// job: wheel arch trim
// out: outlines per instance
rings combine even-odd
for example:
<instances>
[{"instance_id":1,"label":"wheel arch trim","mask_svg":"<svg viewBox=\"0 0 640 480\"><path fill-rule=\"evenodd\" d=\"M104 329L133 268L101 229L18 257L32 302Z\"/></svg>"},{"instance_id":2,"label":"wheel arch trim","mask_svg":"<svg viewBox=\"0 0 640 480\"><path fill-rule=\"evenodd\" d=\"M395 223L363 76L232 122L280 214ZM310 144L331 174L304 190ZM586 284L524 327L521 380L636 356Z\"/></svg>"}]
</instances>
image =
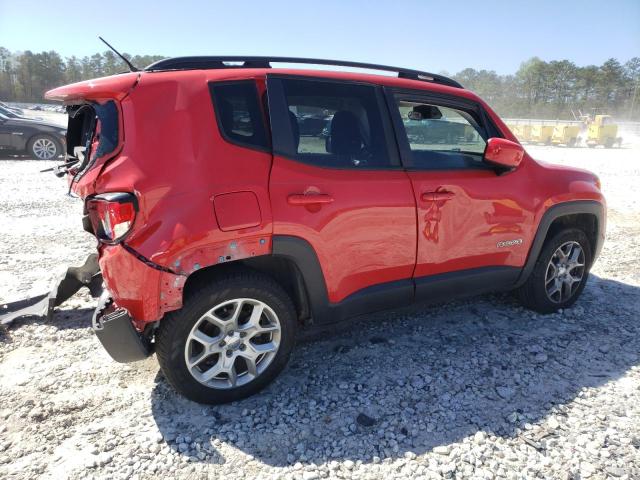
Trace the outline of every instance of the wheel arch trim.
<instances>
[{"instance_id":1,"label":"wheel arch trim","mask_svg":"<svg viewBox=\"0 0 640 480\"><path fill-rule=\"evenodd\" d=\"M554 221L560 218L571 215L580 214L584 214L593 215L596 219L596 240L591 262L593 265L600 252L604 241L605 225L605 208L603 204L594 200L578 200L576 201L564 202L552 206L545 211L540 221L525 264L519 277L514 287L519 287L523 285L531 273L546 240L549 231Z\"/></svg>"},{"instance_id":2,"label":"wheel arch trim","mask_svg":"<svg viewBox=\"0 0 640 480\"><path fill-rule=\"evenodd\" d=\"M322 319L327 318L330 314L330 307L328 293L323 272L318 258L313 248L309 242L299 237L283 235L274 235L272 238L272 255L283 257L290 260L295 263L303 279L311 312L313 318L318 319Z\"/></svg>"}]
</instances>

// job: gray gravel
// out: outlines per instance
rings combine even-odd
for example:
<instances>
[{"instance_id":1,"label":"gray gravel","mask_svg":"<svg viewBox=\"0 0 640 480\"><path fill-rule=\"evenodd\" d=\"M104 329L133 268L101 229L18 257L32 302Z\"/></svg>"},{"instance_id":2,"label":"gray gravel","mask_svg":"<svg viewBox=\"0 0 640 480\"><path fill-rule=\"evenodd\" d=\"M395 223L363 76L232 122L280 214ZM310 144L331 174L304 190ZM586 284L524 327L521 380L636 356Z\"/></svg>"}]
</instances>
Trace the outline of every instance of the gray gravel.
<instances>
[{"instance_id":1,"label":"gray gravel","mask_svg":"<svg viewBox=\"0 0 640 480\"><path fill-rule=\"evenodd\" d=\"M640 178L639 149L615 151L530 147L535 156L587 168L600 174L609 202L608 240L583 296L574 308L552 316L540 316L522 309L509 295L494 295L427 308L419 307L365 317L330 333L314 335L298 345L285 372L261 394L241 402L219 407L206 407L185 400L173 392L160 375L155 358L126 366L111 361L89 329L93 301L84 293L71 298L49 323L39 319L23 319L0 335L0 478L260 478L264 479L389 478L640 478ZM80 228L79 203L64 196L64 181L36 171L47 163L8 159L0 164L0 302L45 291L53 270L81 260L94 243Z\"/></svg>"}]
</instances>

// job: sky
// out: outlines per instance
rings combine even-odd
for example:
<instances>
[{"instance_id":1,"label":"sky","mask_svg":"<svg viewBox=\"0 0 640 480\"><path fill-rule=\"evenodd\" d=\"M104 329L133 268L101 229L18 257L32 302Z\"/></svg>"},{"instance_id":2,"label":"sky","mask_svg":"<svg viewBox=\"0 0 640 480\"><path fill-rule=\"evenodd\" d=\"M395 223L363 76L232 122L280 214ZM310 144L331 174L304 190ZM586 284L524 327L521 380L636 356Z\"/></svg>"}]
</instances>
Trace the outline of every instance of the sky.
<instances>
[{"instance_id":1,"label":"sky","mask_svg":"<svg viewBox=\"0 0 640 480\"><path fill-rule=\"evenodd\" d=\"M452 74L468 67L491 70L503 74L514 73L523 61L536 55L544 60L569 59L578 65L599 64L612 57L625 61L640 54L640 0L564 0L508 1L488 0L422 1L274 0L255 2L248 0L203 1L181 0L109 0L101 2L84 0L0 0L0 45L12 51L32 51L55 50L64 56L83 56L106 50L96 37L101 34L117 49L133 54L155 54L167 56L205 55L262 55L325 58L384 64Z\"/></svg>"}]
</instances>

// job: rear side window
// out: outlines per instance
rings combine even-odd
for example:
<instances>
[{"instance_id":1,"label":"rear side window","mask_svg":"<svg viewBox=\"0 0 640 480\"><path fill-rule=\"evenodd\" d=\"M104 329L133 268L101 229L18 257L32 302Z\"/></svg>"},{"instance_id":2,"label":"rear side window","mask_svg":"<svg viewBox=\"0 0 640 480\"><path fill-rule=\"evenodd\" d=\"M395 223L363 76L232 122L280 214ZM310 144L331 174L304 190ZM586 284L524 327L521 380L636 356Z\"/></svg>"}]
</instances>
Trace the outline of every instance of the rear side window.
<instances>
[{"instance_id":1,"label":"rear side window","mask_svg":"<svg viewBox=\"0 0 640 480\"><path fill-rule=\"evenodd\" d=\"M322 167L359 169L376 168L387 168L393 166L389 149L388 134L383 117L384 107L383 101L374 86L334 82L326 82L313 80L283 79L284 95L293 137L293 153L296 159L302 162Z\"/></svg>"},{"instance_id":2,"label":"rear side window","mask_svg":"<svg viewBox=\"0 0 640 480\"><path fill-rule=\"evenodd\" d=\"M210 83L209 86L219 129L224 138L229 142L243 146L265 150L270 148L263 115L260 106L257 89L254 80L219 83Z\"/></svg>"}]
</instances>

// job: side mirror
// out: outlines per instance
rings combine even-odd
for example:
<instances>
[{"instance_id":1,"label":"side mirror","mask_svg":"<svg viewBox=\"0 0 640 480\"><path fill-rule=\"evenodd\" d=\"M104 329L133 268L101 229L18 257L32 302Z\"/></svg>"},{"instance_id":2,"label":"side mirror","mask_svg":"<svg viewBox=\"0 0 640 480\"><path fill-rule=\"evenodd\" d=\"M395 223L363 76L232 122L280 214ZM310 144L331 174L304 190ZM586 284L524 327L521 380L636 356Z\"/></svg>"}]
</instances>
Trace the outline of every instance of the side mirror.
<instances>
[{"instance_id":1,"label":"side mirror","mask_svg":"<svg viewBox=\"0 0 640 480\"><path fill-rule=\"evenodd\" d=\"M524 154L524 148L519 144L515 142L501 138L490 138L487 142L484 153L483 160L489 164L508 169L515 169L520 163Z\"/></svg>"}]
</instances>

